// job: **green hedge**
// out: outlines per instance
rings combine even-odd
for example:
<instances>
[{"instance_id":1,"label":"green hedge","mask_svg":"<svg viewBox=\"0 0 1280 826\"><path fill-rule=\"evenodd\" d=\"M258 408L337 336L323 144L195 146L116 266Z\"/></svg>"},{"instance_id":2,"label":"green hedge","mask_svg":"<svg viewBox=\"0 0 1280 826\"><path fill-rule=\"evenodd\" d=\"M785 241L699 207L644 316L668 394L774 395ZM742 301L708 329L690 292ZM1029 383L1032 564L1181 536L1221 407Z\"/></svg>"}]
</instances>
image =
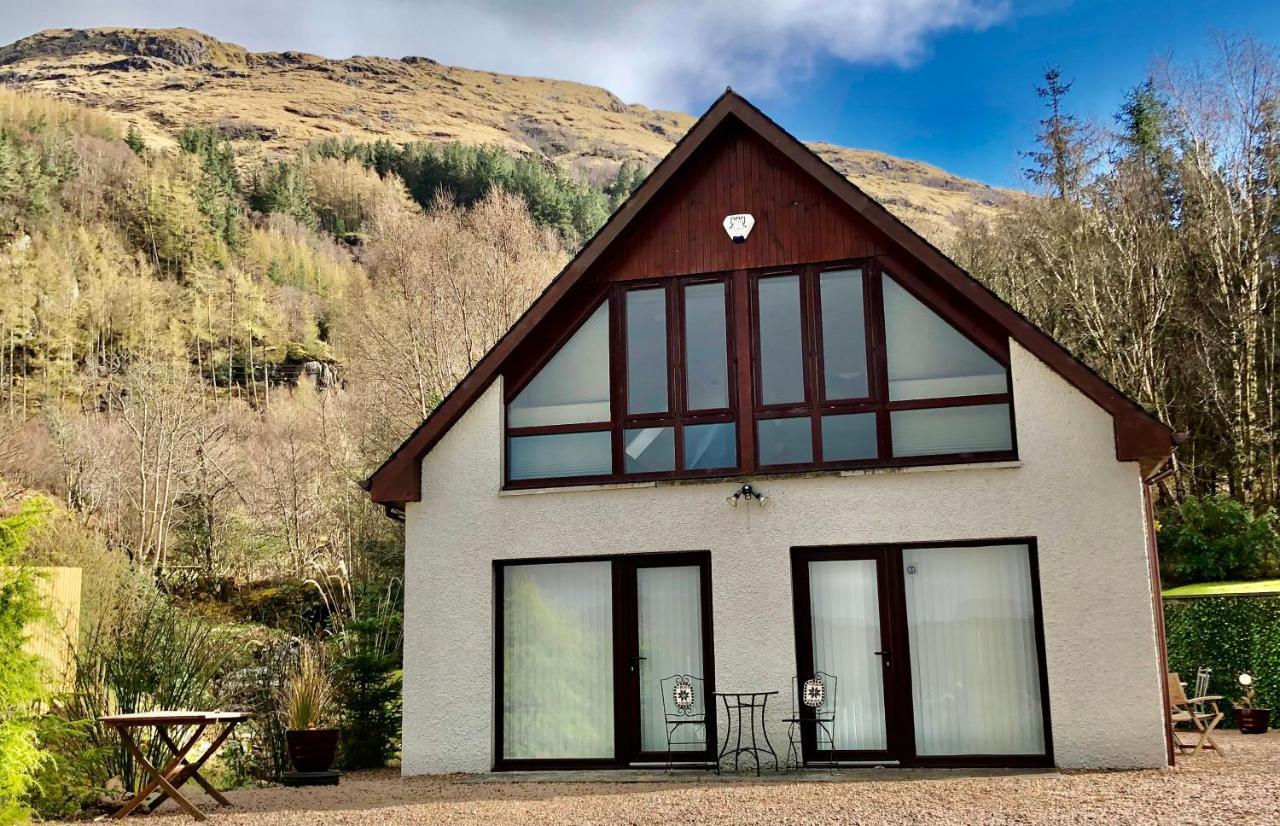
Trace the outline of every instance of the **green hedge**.
<instances>
[{"instance_id":1,"label":"green hedge","mask_svg":"<svg viewBox=\"0 0 1280 826\"><path fill-rule=\"evenodd\" d=\"M1247 671L1255 677L1257 706L1275 709L1280 703L1280 597L1205 597L1190 599L1165 601L1166 628L1170 671L1175 671L1193 688L1197 667L1208 666L1214 670L1209 693L1225 696L1228 700L1224 709L1229 715L1224 725L1234 725L1230 704L1243 692L1235 679L1240 672Z\"/></svg>"}]
</instances>

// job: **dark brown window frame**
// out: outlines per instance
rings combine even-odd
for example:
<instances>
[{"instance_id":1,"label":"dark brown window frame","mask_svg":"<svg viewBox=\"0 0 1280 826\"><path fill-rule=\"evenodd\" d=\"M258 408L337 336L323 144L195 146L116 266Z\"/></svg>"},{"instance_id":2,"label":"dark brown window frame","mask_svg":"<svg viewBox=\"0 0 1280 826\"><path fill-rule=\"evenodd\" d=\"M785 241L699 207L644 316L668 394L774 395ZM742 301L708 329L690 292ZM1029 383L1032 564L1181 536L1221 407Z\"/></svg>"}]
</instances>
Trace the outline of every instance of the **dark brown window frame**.
<instances>
[{"instance_id":1,"label":"dark brown window frame","mask_svg":"<svg viewBox=\"0 0 1280 826\"><path fill-rule=\"evenodd\" d=\"M642 751L638 688L626 665L637 656L638 631L634 600L635 577L639 568L696 565L700 570L700 590L702 625L704 700L712 698L715 687L714 617L712 609L712 574L711 551L700 550L521 558L493 560L494 669L492 766L494 771L565 769L629 769L633 761L647 763L666 760L666 753ZM513 566L604 561L612 563L611 576L614 661L614 758L506 758L503 753L504 739L504 602L503 593L505 569ZM716 714L708 717L706 762L713 760L719 744ZM680 764L698 762L698 751L681 754Z\"/></svg>"},{"instance_id":2,"label":"dark brown window frame","mask_svg":"<svg viewBox=\"0 0 1280 826\"><path fill-rule=\"evenodd\" d=\"M611 419L607 421L504 429L504 488L517 489L688 479L724 479L809 472L1015 461L1018 457L1015 406L1006 336L986 330L976 318L906 267L874 257L627 281L604 285L561 330L554 343L507 383L503 410L605 301L609 304ZM881 275L890 278L1005 368L1007 388L1005 393L889 401ZM823 374L820 275L825 272L853 269L862 271L869 395L860 399L827 399ZM765 406L761 401L758 280L788 274L800 276L805 401ZM1009 412L1011 450L975 451L905 457L893 457L891 415L897 411L1006 403ZM684 286L708 283L725 283L729 407L713 410L685 411L685 361ZM627 414L626 292L658 288L666 290L668 410L661 413ZM611 431L611 473L512 480L509 475L512 437ZM872 412L876 417L877 455L868 459L822 461L822 416ZM793 417L810 418L812 462L761 466L758 452L757 421ZM684 427L712 423L734 423L737 441L737 463L734 467L684 471ZM644 426L675 428L675 470L662 472L624 473L623 430Z\"/></svg>"},{"instance_id":3,"label":"dark brown window frame","mask_svg":"<svg viewBox=\"0 0 1280 826\"><path fill-rule=\"evenodd\" d=\"M885 703L887 748L881 752L836 751L836 761L888 762L907 767L992 767L1003 768L1026 767L1047 768L1055 765L1053 734L1044 627L1038 544L1037 537L999 537L995 538L820 546L795 546L791 548L792 592L797 675L814 673L808 563L815 560L876 559L882 634L893 662L900 664L885 677ZM919 548L959 548L991 545L1026 545L1033 607L1033 625L1045 747L1043 754L983 754L917 755L916 750L909 636L903 590L902 551ZM803 754L820 758L825 752L815 746L813 726L802 727ZM806 765L823 761L805 759Z\"/></svg>"}]
</instances>

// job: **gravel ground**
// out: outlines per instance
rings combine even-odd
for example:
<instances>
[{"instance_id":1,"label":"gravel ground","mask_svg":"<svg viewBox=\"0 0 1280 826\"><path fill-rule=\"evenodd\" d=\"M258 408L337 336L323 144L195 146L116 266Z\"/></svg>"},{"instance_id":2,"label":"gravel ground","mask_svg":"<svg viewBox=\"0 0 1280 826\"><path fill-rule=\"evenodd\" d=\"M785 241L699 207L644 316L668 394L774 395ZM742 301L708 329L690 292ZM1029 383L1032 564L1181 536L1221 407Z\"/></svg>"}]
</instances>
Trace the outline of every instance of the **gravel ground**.
<instances>
[{"instance_id":1,"label":"gravel ground","mask_svg":"<svg viewBox=\"0 0 1280 826\"><path fill-rule=\"evenodd\" d=\"M235 808L220 811L204 796L192 792L192 799L211 815L211 824L260 824L310 826L322 824L501 824L792 823L923 824L1083 823L1094 824L1280 824L1280 730L1263 736L1220 735L1226 758L1208 754L1180 758L1178 767L1167 771L1011 773L856 769L814 780L736 778L707 782L705 775L691 775L685 780L573 782L452 775L401 779L394 771L357 773L344 777L339 787L303 789L272 788L229 792ZM192 822L166 805L150 822L161 824Z\"/></svg>"}]
</instances>

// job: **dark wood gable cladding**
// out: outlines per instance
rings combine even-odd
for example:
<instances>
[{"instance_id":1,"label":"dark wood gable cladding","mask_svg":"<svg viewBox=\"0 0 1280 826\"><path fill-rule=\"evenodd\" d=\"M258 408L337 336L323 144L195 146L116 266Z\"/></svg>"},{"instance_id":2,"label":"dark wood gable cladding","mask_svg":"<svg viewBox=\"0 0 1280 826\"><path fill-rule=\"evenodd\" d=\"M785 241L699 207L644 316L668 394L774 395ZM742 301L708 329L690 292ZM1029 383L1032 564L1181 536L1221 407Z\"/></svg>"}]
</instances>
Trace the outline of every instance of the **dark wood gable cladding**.
<instances>
[{"instance_id":1,"label":"dark wood gable cladding","mask_svg":"<svg viewBox=\"0 0 1280 826\"><path fill-rule=\"evenodd\" d=\"M735 280L748 278L748 270L860 259L885 268L992 353L1007 353L1009 337L1015 339L1114 416L1117 459L1140 462L1145 470L1165 461L1173 447L1172 432L1092 371L738 95L727 91L453 392L365 483L374 501L391 506L421 499L421 459L499 374L518 386L613 283L719 272ZM757 223L745 244L731 244L720 224L726 214L752 212ZM733 308L736 316L745 318L746 306Z\"/></svg>"},{"instance_id":2,"label":"dark wood gable cladding","mask_svg":"<svg viewBox=\"0 0 1280 826\"><path fill-rule=\"evenodd\" d=\"M616 281L794 265L798 263L869 258L880 253L875 227L775 148L735 120L718 130L689 160L686 171L651 201L639 221L618 241L598 265L605 277ZM751 212L756 224L746 243L732 244L721 226L726 215Z\"/></svg>"}]
</instances>

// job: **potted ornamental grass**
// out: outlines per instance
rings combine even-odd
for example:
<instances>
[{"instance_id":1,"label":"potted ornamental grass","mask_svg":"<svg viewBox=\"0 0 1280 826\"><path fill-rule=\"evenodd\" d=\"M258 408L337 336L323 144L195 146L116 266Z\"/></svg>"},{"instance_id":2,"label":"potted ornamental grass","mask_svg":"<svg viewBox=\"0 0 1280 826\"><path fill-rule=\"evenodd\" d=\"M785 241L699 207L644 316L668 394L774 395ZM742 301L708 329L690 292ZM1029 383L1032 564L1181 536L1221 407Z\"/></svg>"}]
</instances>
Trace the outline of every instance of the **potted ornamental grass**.
<instances>
[{"instance_id":1,"label":"potted ornamental grass","mask_svg":"<svg viewBox=\"0 0 1280 826\"><path fill-rule=\"evenodd\" d=\"M1242 734L1265 734L1269 729L1271 709L1255 707L1255 696L1254 679L1250 673L1241 673L1238 677L1239 684L1244 688L1244 692L1234 705L1236 721Z\"/></svg>"},{"instance_id":2,"label":"potted ornamental grass","mask_svg":"<svg viewBox=\"0 0 1280 826\"><path fill-rule=\"evenodd\" d=\"M338 729L324 726L331 715L334 689L321 648L316 644L304 644L285 678L281 691L280 704L286 730L285 734L288 755L296 771L308 774L329 772L335 759L338 741Z\"/></svg>"}]
</instances>

